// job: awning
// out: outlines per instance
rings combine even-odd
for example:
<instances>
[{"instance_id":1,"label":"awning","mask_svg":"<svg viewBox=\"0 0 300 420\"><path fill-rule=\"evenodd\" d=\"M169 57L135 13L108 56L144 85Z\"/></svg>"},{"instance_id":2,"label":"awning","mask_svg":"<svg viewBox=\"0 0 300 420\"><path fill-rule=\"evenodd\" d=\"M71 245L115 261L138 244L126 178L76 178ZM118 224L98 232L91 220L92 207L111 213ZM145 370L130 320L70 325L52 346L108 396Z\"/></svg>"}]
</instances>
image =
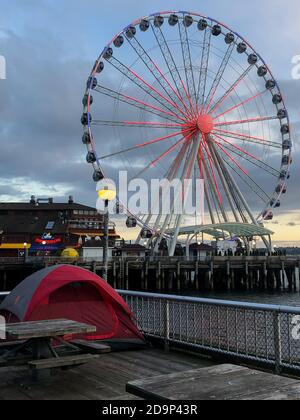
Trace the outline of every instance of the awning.
<instances>
[{"instance_id":1,"label":"awning","mask_svg":"<svg viewBox=\"0 0 300 420\"><path fill-rule=\"evenodd\" d=\"M26 246L24 246L24 243L4 243L0 244L0 249L30 249L31 245L32 244L26 244Z\"/></svg>"},{"instance_id":2,"label":"awning","mask_svg":"<svg viewBox=\"0 0 300 420\"><path fill-rule=\"evenodd\" d=\"M220 224L202 225L196 226L192 226L182 227L179 232L179 236L189 235L193 234L195 235L203 233L216 238L220 238L224 236L224 232L230 235L235 235L238 237L248 237L259 236L261 237L266 236L270 236L274 234L274 232L259 225L243 223L222 223ZM174 231L170 229L165 232L171 235Z\"/></svg>"}]
</instances>

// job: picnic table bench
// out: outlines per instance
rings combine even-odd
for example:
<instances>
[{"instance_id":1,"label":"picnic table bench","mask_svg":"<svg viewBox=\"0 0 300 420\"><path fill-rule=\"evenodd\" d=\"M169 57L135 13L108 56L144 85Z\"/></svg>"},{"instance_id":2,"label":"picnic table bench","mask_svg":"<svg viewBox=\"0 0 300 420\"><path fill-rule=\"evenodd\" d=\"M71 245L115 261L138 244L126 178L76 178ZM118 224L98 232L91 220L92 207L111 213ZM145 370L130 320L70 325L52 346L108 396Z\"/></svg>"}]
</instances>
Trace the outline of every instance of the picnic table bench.
<instances>
[{"instance_id":1,"label":"picnic table bench","mask_svg":"<svg viewBox=\"0 0 300 420\"><path fill-rule=\"evenodd\" d=\"M69 368L83 364L97 357L102 353L106 353L110 351L110 347L100 344L97 345L84 340L76 340L69 342L63 339L66 336L90 334L96 332L96 327L87 324L65 319L58 319L56 320L50 320L7 324L6 329L7 336L15 341L11 343L2 343L0 347L0 367L3 366L27 365L32 371L32 377L35 381L38 377L38 372L45 369ZM61 355L54 343L58 343L69 349L69 354Z\"/></svg>"}]
</instances>

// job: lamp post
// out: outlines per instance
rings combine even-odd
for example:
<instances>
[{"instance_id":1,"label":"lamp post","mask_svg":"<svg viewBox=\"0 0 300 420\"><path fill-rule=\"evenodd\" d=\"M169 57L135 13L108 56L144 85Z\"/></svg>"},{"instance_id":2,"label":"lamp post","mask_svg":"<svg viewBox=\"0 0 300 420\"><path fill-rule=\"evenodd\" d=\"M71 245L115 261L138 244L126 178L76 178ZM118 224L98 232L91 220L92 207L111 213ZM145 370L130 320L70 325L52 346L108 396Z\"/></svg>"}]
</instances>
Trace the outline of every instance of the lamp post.
<instances>
[{"instance_id":1,"label":"lamp post","mask_svg":"<svg viewBox=\"0 0 300 420\"><path fill-rule=\"evenodd\" d=\"M116 191L112 189L111 188L110 190L108 186L105 186L104 188L98 191L98 195L100 199L104 201L104 234L103 257L103 261L104 265L103 276L102 276L105 281L108 281L108 261L109 239L109 211L108 207L109 205L109 201L113 201L116 197Z\"/></svg>"},{"instance_id":2,"label":"lamp post","mask_svg":"<svg viewBox=\"0 0 300 420\"><path fill-rule=\"evenodd\" d=\"M24 242L23 246L24 244L24 264L26 264L27 256L27 244L28 246L27 242Z\"/></svg>"}]
</instances>

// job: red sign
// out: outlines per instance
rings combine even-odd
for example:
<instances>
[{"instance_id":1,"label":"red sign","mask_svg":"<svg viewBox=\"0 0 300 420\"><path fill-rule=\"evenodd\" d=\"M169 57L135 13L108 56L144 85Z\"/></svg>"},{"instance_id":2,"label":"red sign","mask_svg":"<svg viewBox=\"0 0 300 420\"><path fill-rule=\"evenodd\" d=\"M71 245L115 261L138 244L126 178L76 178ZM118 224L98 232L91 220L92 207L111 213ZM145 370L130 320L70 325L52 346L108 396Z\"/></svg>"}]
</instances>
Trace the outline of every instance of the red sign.
<instances>
[{"instance_id":1,"label":"red sign","mask_svg":"<svg viewBox=\"0 0 300 420\"><path fill-rule=\"evenodd\" d=\"M52 239L48 239L36 238L35 241L36 243L44 245L54 245L62 242L62 238L60 237L55 237Z\"/></svg>"}]
</instances>

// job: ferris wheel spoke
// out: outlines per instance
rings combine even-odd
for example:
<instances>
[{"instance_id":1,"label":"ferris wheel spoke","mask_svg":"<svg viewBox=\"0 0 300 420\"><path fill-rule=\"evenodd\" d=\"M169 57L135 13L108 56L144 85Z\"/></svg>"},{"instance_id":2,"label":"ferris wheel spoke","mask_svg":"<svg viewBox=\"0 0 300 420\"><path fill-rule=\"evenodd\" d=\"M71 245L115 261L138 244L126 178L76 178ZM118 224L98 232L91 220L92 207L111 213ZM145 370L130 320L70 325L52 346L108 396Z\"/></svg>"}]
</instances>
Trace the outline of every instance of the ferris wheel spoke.
<instances>
[{"instance_id":1,"label":"ferris wheel spoke","mask_svg":"<svg viewBox=\"0 0 300 420\"><path fill-rule=\"evenodd\" d=\"M157 128L162 129L160 128L177 129L184 126L183 125L174 123L172 124L155 122L151 122L129 121L115 121L97 120L93 120L92 125L108 126L115 127L128 127Z\"/></svg>"},{"instance_id":2,"label":"ferris wheel spoke","mask_svg":"<svg viewBox=\"0 0 300 420\"><path fill-rule=\"evenodd\" d=\"M208 67L210 55L211 42L212 32L210 27L209 26L205 29L204 34L204 39L202 53L200 69L199 76L197 94L196 99L197 105L197 107L200 102L201 108L204 106L206 89L207 79Z\"/></svg>"},{"instance_id":3,"label":"ferris wheel spoke","mask_svg":"<svg viewBox=\"0 0 300 420\"><path fill-rule=\"evenodd\" d=\"M209 111L209 113L214 113L223 103L239 85L245 78L253 67L251 64L229 88L224 94L213 106Z\"/></svg>"},{"instance_id":4,"label":"ferris wheel spoke","mask_svg":"<svg viewBox=\"0 0 300 420\"><path fill-rule=\"evenodd\" d=\"M140 43L135 37L131 39L126 36L127 40L138 56L143 62L148 69L150 73L154 76L156 80L161 87L168 96L170 101L172 102L174 107L181 113L186 116L188 116L179 107L176 103L178 99L181 101L181 98L176 91L162 71L157 64L149 55Z\"/></svg>"},{"instance_id":5,"label":"ferris wheel spoke","mask_svg":"<svg viewBox=\"0 0 300 420\"><path fill-rule=\"evenodd\" d=\"M259 158L258 158L252 154L248 152L244 149L236 145L225 139L221 136L215 133L213 136L218 138L218 139L235 148L241 152L246 154L248 156L256 160L259 160Z\"/></svg>"},{"instance_id":6,"label":"ferris wheel spoke","mask_svg":"<svg viewBox=\"0 0 300 420\"><path fill-rule=\"evenodd\" d=\"M108 62L116 69L123 74L123 75L149 95L162 106L169 111L178 115L174 110L174 108L176 109L177 105L175 104L167 98L156 89L147 82L141 77L138 75L131 69L122 63L118 60L116 58L112 57ZM184 112L180 111L182 115L186 116Z\"/></svg>"},{"instance_id":7,"label":"ferris wheel spoke","mask_svg":"<svg viewBox=\"0 0 300 420\"><path fill-rule=\"evenodd\" d=\"M160 27L156 27L151 23L152 30L160 49L163 58L168 68L170 74L176 87L177 93L180 98L181 103L183 104L185 109L187 113L191 115L191 111L186 105L182 95L181 94L181 86L185 86L184 84L178 68L175 61L168 44L162 31Z\"/></svg>"},{"instance_id":8,"label":"ferris wheel spoke","mask_svg":"<svg viewBox=\"0 0 300 420\"><path fill-rule=\"evenodd\" d=\"M190 133L189 135L183 137L179 140L172 146L165 151L152 161L136 175L131 179L137 178L144 173L149 169L157 165L157 163L158 163L167 156L173 151L181 144L187 141L192 137L194 133Z\"/></svg>"},{"instance_id":9,"label":"ferris wheel spoke","mask_svg":"<svg viewBox=\"0 0 300 420\"><path fill-rule=\"evenodd\" d=\"M187 90L192 101L196 106L196 91L194 74L191 53L189 40L187 28L183 20L179 20L178 26L179 28L179 37L180 35L182 53L186 79ZM192 109L195 114L194 106L193 104ZM184 19L184 13L183 16Z\"/></svg>"},{"instance_id":10,"label":"ferris wheel spoke","mask_svg":"<svg viewBox=\"0 0 300 420\"><path fill-rule=\"evenodd\" d=\"M234 42L229 45L225 55L221 63L214 80L208 95L205 101L205 112L206 114L209 110L212 104L220 83L222 79L228 64L233 52L234 46L235 48L235 44Z\"/></svg>"},{"instance_id":11,"label":"ferris wheel spoke","mask_svg":"<svg viewBox=\"0 0 300 420\"><path fill-rule=\"evenodd\" d=\"M227 137L243 141L250 142L257 144L259 144L265 146L276 147L274 148L282 149L282 143L277 142L273 142L259 137L251 136L238 133L224 130L220 129L214 129L213 134L214 134L218 133L220 136Z\"/></svg>"},{"instance_id":12,"label":"ferris wheel spoke","mask_svg":"<svg viewBox=\"0 0 300 420\"><path fill-rule=\"evenodd\" d=\"M262 201L264 203L271 200L271 199L265 191L252 179L249 175L246 177L234 168L234 166L227 160L229 159L224 159L225 162L234 173L250 188L252 192L258 196Z\"/></svg>"},{"instance_id":13,"label":"ferris wheel spoke","mask_svg":"<svg viewBox=\"0 0 300 420\"><path fill-rule=\"evenodd\" d=\"M172 112L169 112L164 109L155 106L140 100L134 97L122 94L116 91L107 88L100 85L96 86L95 91L104 95L125 103L132 106L142 110L167 119L176 123L178 120L185 121L185 119L177 115Z\"/></svg>"},{"instance_id":14,"label":"ferris wheel spoke","mask_svg":"<svg viewBox=\"0 0 300 420\"><path fill-rule=\"evenodd\" d=\"M265 91L260 92L253 96L245 100L229 109L224 112L220 114L213 118L216 119L214 120L218 119L223 116L237 109L242 106L243 106L252 101L256 99L260 96L267 92L267 90L263 90Z\"/></svg>"},{"instance_id":15,"label":"ferris wheel spoke","mask_svg":"<svg viewBox=\"0 0 300 420\"><path fill-rule=\"evenodd\" d=\"M236 125L253 123L267 121L275 120L278 119L278 116L267 116L265 117L258 117L247 119L231 121L221 122L223 123L215 123L215 127L229 126Z\"/></svg>"},{"instance_id":16,"label":"ferris wheel spoke","mask_svg":"<svg viewBox=\"0 0 300 420\"><path fill-rule=\"evenodd\" d=\"M278 178L280 172L274 168L256 157L255 157L247 152L243 151L236 146L227 142L228 144L222 146L224 147L228 150L251 163L255 166L260 168L261 169L277 178Z\"/></svg>"},{"instance_id":17,"label":"ferris wheel spoke","mask_svg":"<svg viewBox=\"0 0 300 420\"><path fill-rule=\"evenodd\" d=\"M249 174L237 161L237 160L232 157L225 149L220 143L213 139L212 139L214 142L225 155L239 168L241 172L243 172L247 177Z\"/></svg>"},{"instance_id":18,"label":"ferris wheel spoke","mask_svg":"<svg viewBox=\"0 0 300 420\"><path fill-rule=\"evenodd\" d=\"M172 138L183 134L187 134L191 131L189 130L182 130L184 131L179 131L175 133L174 133L148 141L144 143L138 144L129 148L104 156L100 157L99 159L101 160L126 153L132 151L146 147Z\"/></svg>"}]
</instances>

